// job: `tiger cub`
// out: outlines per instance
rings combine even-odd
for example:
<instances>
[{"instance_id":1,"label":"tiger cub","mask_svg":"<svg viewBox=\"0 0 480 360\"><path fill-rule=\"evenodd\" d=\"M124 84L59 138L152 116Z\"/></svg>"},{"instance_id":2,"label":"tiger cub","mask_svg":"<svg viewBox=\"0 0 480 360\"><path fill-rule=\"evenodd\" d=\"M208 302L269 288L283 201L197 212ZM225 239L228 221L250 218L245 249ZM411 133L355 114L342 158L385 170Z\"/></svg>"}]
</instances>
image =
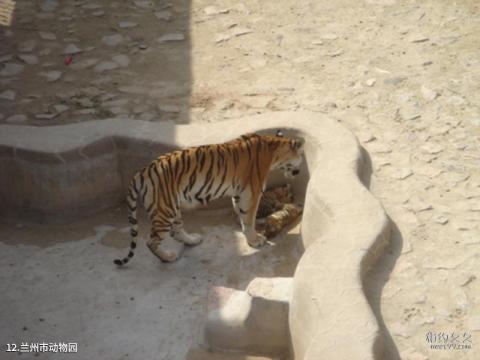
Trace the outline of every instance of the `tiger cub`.
<instances>
[{"instance_id":1,"label":"tiger cub","mask_svg":"<svg viewBox=\"0 0 480 360\"><path fill-rule=\"evenodd\" d=\"M134 175L129 187L126 200L130 213L129 219L132 239L129 253L125 258L113 260L116 265L124 265L133 257L138 230L137 221L137 199L141 200L151 221L150 239L147 243L148 248L163 262L171 262L176 260L178 255L174 252L160 248L160 243L170 233L178 241L190 246L198 245L202 240L199 234L189 234L184 230L180 207L209 203L212 200L226 196L232 197L233 208L240 219L242 230L250 247L262 247L267 239L255 231L255 221L260 198L265 188L268 172L273 169L281 169L286 177L291 178L298 174L302 159L304 140L284 137L279 130L276 136L267 135L247 134L226 143L200 146L172 152L159 157Z\"/></svg>"}]
</instances>

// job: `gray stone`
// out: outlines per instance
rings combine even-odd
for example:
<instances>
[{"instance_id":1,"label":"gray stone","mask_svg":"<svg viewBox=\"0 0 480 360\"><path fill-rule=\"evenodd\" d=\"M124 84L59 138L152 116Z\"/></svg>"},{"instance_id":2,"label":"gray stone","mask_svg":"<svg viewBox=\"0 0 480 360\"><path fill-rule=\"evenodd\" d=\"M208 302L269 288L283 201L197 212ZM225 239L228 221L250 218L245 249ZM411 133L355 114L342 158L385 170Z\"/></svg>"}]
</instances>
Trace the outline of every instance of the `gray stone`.
<instances>
[{"instance_id":1,"label":"gray stone","mask_svg":"<svg viewBox=\"0 0 480 360\"><path fill-rule=\"evenodd\" d=\"M82 50L75 45L76 44L71 43L64 48L63 53L64 54L69 54L71 55L76 54L82 52Z\"/></svg>"},{"instance_id":2,"label":"gray stone","mask_svg":"<svg viewBox=\"0 0 480 360\"><path fill-rule=\"evenodd\" d=\"M30 65L33 65L38 63L38 58L36 55L26 54L22 54L18 55L18 58L24 62Z\"/></svg>"},{"instance_id":3,"label":"gray stone","mask_svg":"<svg viewBox=\"0 0 480 360\"><path fill-rule=\"evenodd\" d=\"M160 112L169 113L178 113L180 112L180 108L174 105L169 105L159 104L158 106L157 104L157 108Z\"/></svg>"},{"instance_id":4,"label":"gray stone","mask_svg":"<svg viewBox=\"0 0 480 360\"><path fill-rule=\"evenodd\" d=\"M8 123L17 124L21 124L26 122L28 119L26 115L20 114L16 114L9 117L5 120Z\"/></svg>"},{"instance_id":5,"label":"gray stone","mask_svg":"<svg viewBox=\"0 0 480 360\"><path fill-rule=\"evenodd\" d=\"M57 104L53 106L53 107L58 114L62 113L68 110L69 110L69 106L62 104Z\"/></svg>"},{"instance_id":6,"label":"gray stone","mask_svg":"<svg viewBox=\"0 0 480 360\"><path fill-rule=\"evenodd\" d=\"M432 220L436 223L443 225L447 224L449 220L448 218L442 215L436 215L438 216L434 216Z\"/></svg>"},{"instance_id":7,"label":"gray stone","mask_svg":"<svg viewBox=\"0 0 480 360\"><path fill-rule=\"evenodd\" d=\"M130 65L130 60L127 56L123 54L119 54L112 57L112 60L117 64L122 67L128 67L129 63Z\"/></svg>"},{"instance_id":8,"label":"gray stone","mask_svg":"<svg viewBox=\"0 0 480 360\"><path fill-rule=\"evenodd\" d=\"M57 70L51 70L53 71L49 71L40 73L41 75L46 77L46 81L49 82L54 82L60 79L62 75L62 72Z\"/></svg>"},{"instance_id":9,"label":"gray stone","mask_svg":"<svg viewBox=\"0 0 480 360\"><path fill-rule=\"evenodd\" d=\"M86 4L82 6L83 9L90 10L94 10L101 9L102 7L102 5L94 3L88 3L90 4Z\"/></svg>"},{"instance_id":10,"label":"gray stone","mask_svg":"<svg viewBox=\"0 0 480 360\"><path fill-rule=\"evenodd\" d=\"M105 15L105 11L101 10L99 10L92 13L92 15L96 17L101 17L101 16Z\"/></svg>"},{"instance_id":11,"label":"gray stone","mask_svg":"<svg viewBox=\"0 0 480 360\"><path fill-rule=\"evenodd\" d=\"M108 46L116 46L120 44L123 40L123 36L119 34L112 34L114 35L109 35L102 37L102 42Z\"/></svg>"},{"instance_id":12,"label":"gray stone","mask_svg":"<svg viewBox=\"0 0 480 360\"><path fill-rule=\"evenodd\" d=\"M147 9L148 9L153 7L154 5L152 1L150 0L134 0L135 7L136 6L140 8Z\"/></svg>"},{"instance_id":13,"label":"gray stone","mask_svg":"<svg viewBox=\"0 0 480 360\"><path fill-rule=\"evenodd\" d=\"M170 21L172 17L172 13L170 11L166 10L165 11L155 12L155 15L159 20Z\"/></svg>"},{"instance_id":14,"label":"gray stone","mask_svg":"<svg viewBox=\"0 0 480 360\"><path fill-rule=\"evenodd\" d=\"M24 69L24 65L13 63L4 63L3 66L0 66L0 76L14 76L20 74Z\"/></svg>"},{"instance_id":15,"label":"gray stone","mask_svg":"<svg viewBox=\"0 0 480 360\"><path fill-rule=\"evenodd\" d=\"M128 28L133 28L138 26L138 23L133 22L129 21L122 21L118 23L118 27L123 29Z\"/></svg>"},{"instance_id":16,"label":"gray stone","mask_svg":"<svg viewBox=\"0 0 480 360\"><path fill-rule=\"evenodd\" d=\"M97 59L87 59L76 62L75 60L70 66L70 68L76 70L82 70L93 66L98 63L99 60Z\"/></svg>"},{"instance_id":17,"label":"gray stone","mask_svg":"<svg viewBox=\"0 0 480 360\"><path fill-rule=\"evenodd\" d=\"M439 95L440 94L436 91L427 87L428 86L422 85L421 88L421 93L423 97L426 101L432 101L436 99Z\"/></svg>"},{"instance_id":18,"label":"gray stone","mask_svg":"<svg viewBox=\"0 0 480 360\"><path fill-rule=\"evenodd\" d=\"M51 41L56 40L56 35L53 33L49 32L39 31L38 33L41 39L45 40L49 40Z\"/></svg>"},{"instance_id":19,"label":"gray stone","mask_svg":"<svg viewBox=\"0 0 480 360\"><path fill-rule=\"evenodd\" d=\"M102 61L95 66L94 69L97 72L102 72L112 70L118 68L118 64L116 62L110 61Z\"/></svg>"},{"instance_id":20,"label":"gray stone","mask_svg":"<svg viewBox=\"0 0 480 360\"><path fill-rule=\"evenodd\" d=\"M40 119L47 120L55 118L57 115L58 117L58 113L54 114L46 113L42 114L37 114L36 113L35 118Z\"/></svg>"},{"instance_id":21,"label":"gray stone","mask_svg":"<svg viewBox=\"0 0 480 360\"><path fill-rule=\"evenodd\" d=\"M166 34L158 38L157 41L161 43L168 42L182 41L186 39L185 38L184 34L180 33L168 33L170 34Z\"/></svg>"},{"instance_id":22,"label":"gray stone","mask_svg":"<svg viewBox=\"0 0 480 360\"><path fill-rule=\"evenodd\" d=\"M6 90L0 93L0 99L8 100L13 101L15 100L16 95L15 91L11 90Z\"/></svg>"}]
</instances>

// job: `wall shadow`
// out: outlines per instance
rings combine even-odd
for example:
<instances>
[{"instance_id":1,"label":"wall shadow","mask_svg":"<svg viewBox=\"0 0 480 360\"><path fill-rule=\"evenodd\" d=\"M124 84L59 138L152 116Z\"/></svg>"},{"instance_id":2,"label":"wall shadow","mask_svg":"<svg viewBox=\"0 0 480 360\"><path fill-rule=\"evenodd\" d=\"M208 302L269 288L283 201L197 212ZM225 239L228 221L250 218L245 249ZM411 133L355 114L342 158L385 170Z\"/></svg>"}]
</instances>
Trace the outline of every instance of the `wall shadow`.
<instances>
[{"instance_id":1,"label":"wall shadow","mask_svg":"<svg viewBox=\"0 0 480 360\"><path fill-rule=\"evenodd\" d=\"M190 10L190 0L175 0L168 2L156 0L80 2L76 5L71 2L47 0L35 1L3 0L0 5L0 87L15 92L14 100L0 99L0 123L4 123L11 115L22 114L27 118L14 123L42 126L116 117L126 117L148 121L162 121L169 120L179 123L189 123L189 104L191 91Z\"/></svg>"},{"instance_id":2,"label":"wall shadow","mask_svg":"<svg viewBox=\"0 0 480 360\"><path fill-rule=\"evenodd\" d=\"M381 305L381 298L383 289L386 284L398 258L401 254L403 243L402 236L396 224L389 218L391 228L389 242L383 250L383 254L377 259L375 263L364 276L362 283L365 294L368 301L377 320L380 330L380 334L374 346L374 355L376 360L401 360L398 350L388 329L383 319ZM365 187L369 190L371 182L371 176L373 172L371 157L365 149L361 147L363 163L359 176Z\"/></svg>"}]
</instances>

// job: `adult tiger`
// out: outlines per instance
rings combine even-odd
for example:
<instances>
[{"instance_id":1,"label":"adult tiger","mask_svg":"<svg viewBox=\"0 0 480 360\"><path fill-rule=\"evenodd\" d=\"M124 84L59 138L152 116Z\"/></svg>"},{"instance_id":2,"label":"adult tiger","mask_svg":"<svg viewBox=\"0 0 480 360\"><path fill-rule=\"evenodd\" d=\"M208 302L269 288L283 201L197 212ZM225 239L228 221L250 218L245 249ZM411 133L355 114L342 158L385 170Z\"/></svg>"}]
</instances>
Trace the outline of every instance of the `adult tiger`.
<instances>
[{"instance_id":1,"label":"adult tiger","mask_svg":"<svg viewBox=\"0 0 480 360\"><path fill-rule=\"evenodd\" d=\"M170 262L177 260L177 253L163 249L159 245L167 234L172 233L176 240L190 246L199 244L202 240L199 234L188 234L183 228L183 223L180 208L186 205L206 204L212 200L226 196L231 196L235 212L240 218L242 229L250 246L259 247L265 244L266 238L255 231L255 219L261 195L265 188L268 172L272 169L282 169L286 177L292 177L298 174L303 152L303 140L284 137L279 130L276 136L247 134L226 143L200 146L172 152L159 157L134 175L128 190L127 203L130 213L129 219L132 239L129 253L125 258L113 260L116 265L123 265L133 257L138 232L136 211L138 198L140 198L150 218L152 224L150 238L147 244L149 248L161 261Z\"/></svg>"}]
</instances>

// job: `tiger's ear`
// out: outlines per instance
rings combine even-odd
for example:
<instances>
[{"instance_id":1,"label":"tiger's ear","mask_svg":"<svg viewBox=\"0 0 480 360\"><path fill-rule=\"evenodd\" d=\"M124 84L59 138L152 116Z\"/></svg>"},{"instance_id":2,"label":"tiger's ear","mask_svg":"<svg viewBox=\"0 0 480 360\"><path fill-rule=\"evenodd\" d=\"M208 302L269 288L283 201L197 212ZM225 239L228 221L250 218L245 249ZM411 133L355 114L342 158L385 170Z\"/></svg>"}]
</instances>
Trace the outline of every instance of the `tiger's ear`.
<instances>
[{"instance_id":1,"label":"tiger's ear","mask_svg":"<svg viewBox=\"0 0 480 360\"><path fill-rule=\"evenodd\" d=\"M283 137L284 136L282 131L279 129L278 128L276 135L278 137Z\"/></svg>"}]
</instances>

